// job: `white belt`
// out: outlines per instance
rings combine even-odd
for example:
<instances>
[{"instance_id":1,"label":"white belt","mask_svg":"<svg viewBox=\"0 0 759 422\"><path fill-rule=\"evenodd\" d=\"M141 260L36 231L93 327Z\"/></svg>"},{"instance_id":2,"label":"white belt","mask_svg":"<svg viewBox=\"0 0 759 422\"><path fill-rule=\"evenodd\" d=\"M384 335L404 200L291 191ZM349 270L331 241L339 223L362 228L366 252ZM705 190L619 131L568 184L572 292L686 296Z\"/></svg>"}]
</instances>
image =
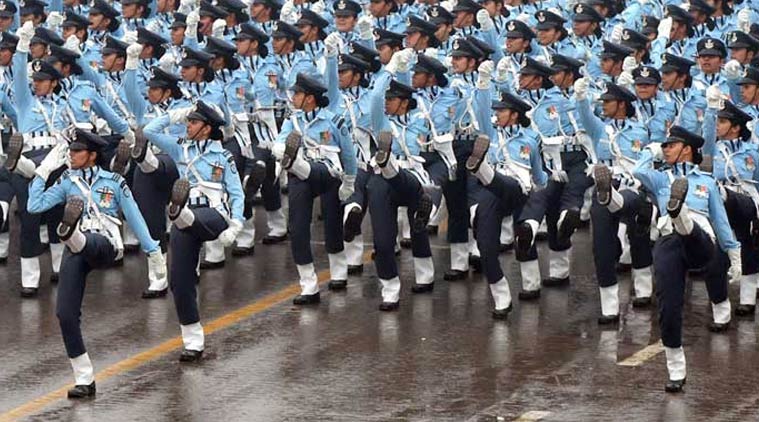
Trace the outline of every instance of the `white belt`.
<instances>
[{"instance_id":1,"label":"white belt","mask_svg":"<svg viewBox=\"0 0 759 422\"><path fill-rule=\"evenodd\" d=\"M46 132L35 132L31 133L27 133L23 134L24 144L23 152L27 152L26 151L43 149L52 147L58 144L59 142L58 138L55 137Z\"/></svg>"}]
</instances>

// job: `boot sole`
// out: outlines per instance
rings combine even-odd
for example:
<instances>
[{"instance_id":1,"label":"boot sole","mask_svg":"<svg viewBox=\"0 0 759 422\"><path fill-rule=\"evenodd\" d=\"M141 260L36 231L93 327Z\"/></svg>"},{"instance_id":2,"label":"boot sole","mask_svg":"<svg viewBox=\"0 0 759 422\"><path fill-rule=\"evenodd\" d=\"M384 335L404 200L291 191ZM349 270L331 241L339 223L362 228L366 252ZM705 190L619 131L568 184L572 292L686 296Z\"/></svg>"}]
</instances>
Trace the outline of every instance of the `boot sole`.
<instances>
[{"instance_id":1,"label":"boot sole","mask_svg":"<svg viewBox=\"0 0 759 422\"><path fill-rule=\"evenodd\" d=\"M611 199L611 189L612 173L609 168L603 165L597 165L594 169L594 176L596 184L597 198L599 204L605 206L609 204Z\"/></svg>"},{"instance_id":2,"label":"boot sole","mask_svg":"<svg viewBox=\"0 0 759 422\"><path fill-rule=\"evenodd\" d=\"M115 157L113 163L111 167L112 172L123 175L126 173L127 168L131 154L130 145L126 141L122 140L118 144Z\"/></svg>"},{"instance_id":3,"label":"boot sole","mask_svg":"<svg viewBox=\"0 0 759 422\"><path fill-rule=\"evenodd\" d=\"M490 141L488 137L483 135L479 135L476 139L471 154L467 159L465 166L468 171L473 173L477 171L479 167L485 158L489 147Z\"/></svg>"},{"instance_id":4,"label":"boot sole","mask_svg":"<svg viewBox=\"0 0 759 422\"><path fill-rule=\"evenodd\" d=\"M688 181L685 177L676 179L672 184L671 189L670 198L667 204L667 212L673 218L678 216L688 192Z\"/></svg>"},{"instance_id":5,"label":"boot sole","mask_svg":"<svg viewBox=\"0 0 759 422\"><path fill-rule=\"evenodd\" d=\"M351 210L346 218L344 226L344 242L352 242L358 234L360 230L361 226L361 219L362 221L361 211L354 207Z\"/></svg>"},{"instance_id":6,"label":"boot sole","mask_svg":"<svg viewBox=\"0 0 759 422\"><path fill-rule=\"evenodd\" d=\"M185 205L189 197L190 189L190 182L186 179L179 179L173 184L168 212L170 219L175 219L179 214L181 210Z\"/></svg>"},{"instance_id":7,"label":"boot sole","mask_svg":"<svg viewBox=\"0 0 759 422\"><path fill-rule=\"evenodd\" d=\"M418 232L425 231L432 211L433 205L431 197L425 192L420 199L418 204L417 209L414 215L414 220L412 224L412 228L414 232Z\"/></svg>"},{"instance_id":8,"label":"boot sole","mask_svg":"<svg viewBox=\"0 0 759 422\"><path fill-rule=\"evenodd\" d=\"M291 132L286 139L285 145L285 149L282 161L282 166L285 170L289 170L292 166L296 158L298 150L300 147L302 137L300 133L296 132Z\"/></svg>"},{"instance_id":9,"label":"boot sole","mask_svg":"<svg viewBox=\"0 0 759 422\"><path fill-rule=\"evenodd\" d=\"M245 186L245 191L246 197L253 197L260 188L266 176L266 169L265 165L260 165L259 162L256 162L250 175Z\"/></svg>"},{"instance_id":10,"label":"boot sole","mask_svg":"<svg viewBox=\"0 0 759 422\"><path fill-rule=\"evenodd\" d=\"M558 240L562 242L570 241L569 240L576 229L580 223L580 212L576 210L568 210L559 228L558 233Z\"/></svg>"},{"instance_id":11,"label":"boot sole","mask_svg":"<svg viewBox=\"0 0 759 422\"><path fill-rule=\"evenodd\" d=\"M65 206L62 218L57 230L59 237L63 240L70 238L72 233L80 219L83 213L84 207L84 201L78 197L72 197L67 200L67 202Z\"/></svg>"},{"instance_id":12,"label":"boot sole","mask_svg":"<svg viewBox=\"0 0 759 422\"><path fill-rule=\"evenodd\" d=\"M375 160L378 166L383 167L386 165L390 157L390 153L392 145L392 134L389 132L380 132L377 143L377 151L375 155Z\"/></svg>"},{"instance_id":13,"label":"boot sole","mask_svg":"<svg viewBox=\"0 0 759 422\"><path fill-rule=\"evenodd\" d=\"M515 236L516 252L521 256L526 256L532 247L534 242L532 230L525 222L524 224L520 224L515 227Z\"/></svg>"},{"instance_id":14,"label":"boot sole","mask_svg":"<svg viewBox=\"0 0 759 422\"><path fill-rule=\"evenodd\" d=\"M145 158L145 156L149 147L149 142L140 128L135 131L135 142L131 149L130 157L137 162L142 162Z\"/></svg>"},{"instance_id":15,"label":"boot sole","mask_svg":"<svg viewBox=\"0 0 759 422\"><path fill-rule=\"evenodd\" d=\"M7 156L5 164L5 168L9 171L14 171L17 165L22 153L23 149L23 138L19 133L14 133L9 140L8 147L6 151Z\"/></svg>"}]
</instances>

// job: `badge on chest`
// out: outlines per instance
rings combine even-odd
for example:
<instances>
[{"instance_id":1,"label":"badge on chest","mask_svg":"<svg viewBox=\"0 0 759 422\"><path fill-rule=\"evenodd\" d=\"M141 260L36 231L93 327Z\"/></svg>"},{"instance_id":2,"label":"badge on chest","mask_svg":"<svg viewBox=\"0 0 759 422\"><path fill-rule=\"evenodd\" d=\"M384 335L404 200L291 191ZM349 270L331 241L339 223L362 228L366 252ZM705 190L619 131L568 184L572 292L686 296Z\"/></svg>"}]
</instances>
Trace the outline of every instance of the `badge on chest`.
<instances>
[{"instance_id":1,"label":"badge on chest","mask_svg":"<svg viewBox=\"0 0 759 422\"><path fill-rule=\"evenodd\" d=\"M708 193L708 187L704 185L697 184L695 187L694 191L694 195L700 198L708 198L709 194Z\"/></svg>"},{"instance_id":2,"label":"badge on chest","mask_svg":"<svg viewBox=\"0 0 759 422\"><path fill-rule=\"evenodd\" d=\"M212 165L212 174L211 172L212 181L217 182L221 182L223 178L224 170L224 166L221 164L217 162Z\"/></svg>"},{"instance_id":3,"label":"badge on chest","mask_svg":"<svg viewBox=\"0 0 759 422\"><path fill-rule=\"evenodd\" d=\"M96 190L96 192L98 195L98 205L102 208L109 208L112 206L115 193L113 190L107 187L102 187Z\"/></svg>"},{"instance_id":4,"label":"badge on chest","mask_svg":"<svg viewBox=\"0 0 759 422\"><path fill-rule=\"evenodd\" d=\"M323 145L329 144L329 143L331 140L331 133L328 131L323 131L321 132L320 133L320 143Z\"/></svg>"},{"instance_id":5,"label":"badge on chest","mask_svg":"<svg viewBox=\"0 0 759 422\"><path fill-rule=\"evenodd\" d=\"M747 156L745 159L745 163L746 169L750 171L754 171L756 167L755 161L753 157L751 156Z\"/></svg>"},{"instance_id":6,"label":"badge on chest","mask_svg":"<svg viewBox=\"0 0 759 422\"><path fill-rule=\"evenodd\" d=\"M525 145L524 145L520 147L519 152L519 157L523 160L529 160L531 150L529 146Z\"/></svg>"}]
</instances>

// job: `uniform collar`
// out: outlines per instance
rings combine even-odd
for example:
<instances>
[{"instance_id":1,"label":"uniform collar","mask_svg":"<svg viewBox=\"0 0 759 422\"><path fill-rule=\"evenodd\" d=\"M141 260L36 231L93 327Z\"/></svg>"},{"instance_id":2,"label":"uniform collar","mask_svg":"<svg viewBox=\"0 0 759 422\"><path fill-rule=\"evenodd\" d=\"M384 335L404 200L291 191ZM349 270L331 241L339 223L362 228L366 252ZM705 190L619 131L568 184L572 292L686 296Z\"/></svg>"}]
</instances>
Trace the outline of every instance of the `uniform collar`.
<instances>
[{"instance_id":1,"label":"uniform collar","mask_svg":"<svg viewBox=\"0 0 759 422\"><path fill-rule=\"evenodd\" d=\"M100 166L94 166L92 167L75 170L74 173L76 175L86 182L90 187L94 182L99 174L100 170Z\"/></svg>"},{"instance_id":2,"label":"uniform collar","mask_svg":"<svg viewBox=\"0 0 759 422\"><path fill-rule=\"evenodd\" d=\"M677 163L672 166L673 172L675 175L682 176L686 176L690 174L699 169L698 165L691 162L680 162L682 163Z\"/></svg>"}]
</instances>

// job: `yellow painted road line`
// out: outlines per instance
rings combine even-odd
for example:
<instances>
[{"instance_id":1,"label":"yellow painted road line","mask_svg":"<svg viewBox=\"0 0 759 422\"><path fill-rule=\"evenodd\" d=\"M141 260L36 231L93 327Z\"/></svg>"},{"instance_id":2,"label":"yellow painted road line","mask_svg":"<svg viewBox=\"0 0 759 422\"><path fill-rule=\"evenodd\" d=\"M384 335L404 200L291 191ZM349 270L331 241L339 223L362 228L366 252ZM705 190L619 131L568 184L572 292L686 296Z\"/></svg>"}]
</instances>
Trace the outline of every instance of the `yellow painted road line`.
<instances>
[{"instance_id":1,"label":"yellow painted road line","mask_svg":"<svg viewBox=\"0 0 759 422\"><path fill-rule=\"evenodd\" d=\"M284 288L236 310L221 316L207 323L203 323L205 335L210 335L217 331L222 330L282 303L301 292L299 284L291 284ZM181 337L175 337L150 349L127 358L112 365L97 373L95 378L97 382L102 382L129 371L162 357L182 347L183 343ZM0 415L0 422L10 422L30 415L39 411L55 402L66 398L66 392L74 385L66 385ZM320 285L328 281L330 277L329 270L318 273L318 281ZM364 264L370 262L370 252L366 252L363 257Z\"/></svg>"},{"instance_id":2,"label":"yellow painted road line","mask_svg":"<svg viewBox=\"0 0 759 422\"><path fill-rule=\"evenodd\" d=\"M627 358L617 363L622 366L634 367L642 364L664 351L661 341L657 341L657 342L649 345Z\"/></svg>"},{"instance_id":3,"label":"yellow painted road line","mask_svg":"<svg viewBox=\"0 0 759 422\"><path fill-rule=\"evenodd\" d=\"M546 411L529 411L514 419L514 422L529 422L538 421L552 415L554 412Z\"/></svg>"}]
</instances>

